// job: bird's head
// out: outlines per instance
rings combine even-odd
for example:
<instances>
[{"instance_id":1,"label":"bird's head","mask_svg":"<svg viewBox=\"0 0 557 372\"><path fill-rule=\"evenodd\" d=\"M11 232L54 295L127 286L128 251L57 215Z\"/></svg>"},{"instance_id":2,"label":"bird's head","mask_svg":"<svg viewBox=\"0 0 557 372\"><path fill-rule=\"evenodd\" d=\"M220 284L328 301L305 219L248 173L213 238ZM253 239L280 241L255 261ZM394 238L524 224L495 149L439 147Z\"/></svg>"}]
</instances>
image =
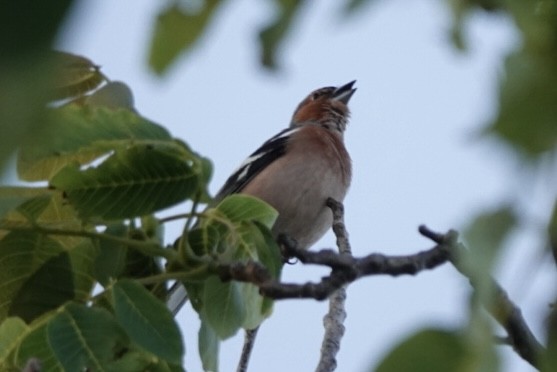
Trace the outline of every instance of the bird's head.
<instances>
[{"instance_id":1,"label":"bird's head","mask_svg":"<svg viewBox=\"0 0 557 372\"><path fill-rule=\"evenodd\" d=\"M326 87L318 89L309 94L298 106L295 111L291 123L291 127L309 124L314 124L321 125L331 130L335 130L343 134L350 114L348 107L348 102L356 90L353 86L356 81L353 81L340 87Z\"/></svg>"}]
</instances>

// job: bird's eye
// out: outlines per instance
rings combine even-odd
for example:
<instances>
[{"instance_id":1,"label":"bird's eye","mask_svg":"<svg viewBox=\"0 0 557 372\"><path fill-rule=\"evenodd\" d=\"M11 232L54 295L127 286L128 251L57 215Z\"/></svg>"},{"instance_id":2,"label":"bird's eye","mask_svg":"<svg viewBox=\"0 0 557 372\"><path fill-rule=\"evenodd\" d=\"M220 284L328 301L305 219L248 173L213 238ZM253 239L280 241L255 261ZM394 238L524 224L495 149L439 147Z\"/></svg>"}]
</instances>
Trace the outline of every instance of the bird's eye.
<instances>
[{"instance_id":1,"label":"bird's eye","mask_svg":"<svg viewBox=\"0 0 557 372\"><path fill-rule=\"evenodd\" d=\"M320 92L315 92L311 94L311 100L316 100L322 96L323 94Z\"/></svg>"}]
</instances>

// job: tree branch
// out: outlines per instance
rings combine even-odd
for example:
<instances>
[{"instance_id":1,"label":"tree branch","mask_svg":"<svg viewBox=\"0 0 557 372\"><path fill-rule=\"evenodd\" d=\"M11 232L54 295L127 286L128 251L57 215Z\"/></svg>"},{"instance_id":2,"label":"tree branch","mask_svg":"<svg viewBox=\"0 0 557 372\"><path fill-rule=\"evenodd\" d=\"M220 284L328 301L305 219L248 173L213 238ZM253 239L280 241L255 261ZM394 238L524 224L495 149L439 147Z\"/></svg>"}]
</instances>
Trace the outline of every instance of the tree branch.
<instances>
[{"instance_id":1,"label":"tree branch","mask_svg":"<svg viewBox=\"0 0 557 372\"><path fill-rule=\"evenodd\" d=\"M449 240L443 240L431 249L411 255L401 256L388 256L380 254L372 254L359 258L337 253L331 250L325 250L314 252L297 249L294 241L284 236L279 236L279 242L288 254L298 259L303 263L331 267L331 274L322 278L318 283L310 282L302 284L282 283L272 279L266 268L257 262L249 261L218 265L216 269L220 277L224 281L233 280L251 283L259 287L261 294L274 299L301 298L310 298L321 300L328 298L333 292L361 277L375 275L389 275L393 276L406 275L414 275L426 269L432 269L445 263L449 258ZM457 233L449 232L445 237L454 237Z\"/></svg>"},{"instance_id":2,"label":"tree branch","mask_svg":"<svg viewBox=\"0 0 557 372\"><path fill-rule=\"evenodd\" d=\"M250 357L254 347L255 341L259 327L245 331L244 339L244 343L241 354L240 360L238 364L236 372L247 372Z\"/></svg>"},{"instance_id":3,"label":"tree branch","mask_svg":"<svg viewBox=\"0 0 557 372\"><path fill-rule=\"evenodd\" d=\"M271 278L265 267L255 262L235 263L228 265L219 265L217 270L222 280L234 280L251 283L259 287L260 293L265 296L276 299L299 298L326 299L337 290L361 277L375 275L414 275L426 269L432 269L449 261L463 275L468 278L473 288L478 288L471 275L457 258L470 253L457 242L458 234L452 230L445 234L436 233L424 226L419 226L419 233L436 243L434 247L428 250L405 256L387 256L380 254L371 254L360 258L356 258L346 254L338 254L331 250L324 250L315 252L298 249L294 241L283 236L279 237L279 241L288 255L297 259L306 264L326 266L331 269L330 275L324 277L318 282L309 282L301 284L281 283ZM483 304L492 317L504 328L508 335L508 342L521 357L535 367L539 366L539 356L546 350L538 341L530 330L519 309L509 298L506 292L495 280L491 278L494 297L492 302ZM341 232L336 238L341 240L347 237Z\"/></svg>"},{"instance_id":4,"label":"tree branch","mask_svg":"<svg viewBox=\"0 0 557 372\"><path fill-rule=\"evenodd\" d=\"M326 205L330 208L333 214L333 223L332 228L337 240L336 241L339 253L344 254L351 255L351 250L350 243L348 237L348 233L344 221L344 208L343 204L339 202L332 198L328 198Z\"/></svg>"},{"instance_id":5,"label":"tree branch","mask_svg":"<svg viewBox=\"0 0 557 372\"><path fill-rule=\"evenodd\" d=\"M529 328L525 320L522 316L521 310L512 302L504 289L492 278L490 278L490 285L493 290L493 297L489 303L484 302L482 304L490 314L505 330L508 336L500 339L511 345L516 352L525 360L535 367L539 369L539 357L544 352L544 348L537 340ZM468 250L456 241L456 236L451 236L440 234L433 232L424 226L420 226L419 230L421 234L429 238L440 245L443 242L448 243L450 254L449 259L453 266L464 276L468 279L473 289L477 291L477 284L469 271L461 262L468 260L462 258L470 254Z\"/></svg>"},{"instance_id":6,"label":"tree branch","mask_svg":"<svg viewBox=\"0 0 557 372\"><path fill-rule=\"evenodd\" d=\"M345 331L344 322L346 318L345 302L346 298L346 291L344 286L333 293L329 300L329 310L323 320L325 332L321 348L319 363L316 369L317 372L327 372L334 371L337 366L336 356L340 348L340 343ZM347 232L344 222L344 208L343 204L331 198L327 199L327 205L331 210L333 214L333 232L335 233L337 246L341 255L351 256L351 250Z\"/></svg>"}]
</instances>

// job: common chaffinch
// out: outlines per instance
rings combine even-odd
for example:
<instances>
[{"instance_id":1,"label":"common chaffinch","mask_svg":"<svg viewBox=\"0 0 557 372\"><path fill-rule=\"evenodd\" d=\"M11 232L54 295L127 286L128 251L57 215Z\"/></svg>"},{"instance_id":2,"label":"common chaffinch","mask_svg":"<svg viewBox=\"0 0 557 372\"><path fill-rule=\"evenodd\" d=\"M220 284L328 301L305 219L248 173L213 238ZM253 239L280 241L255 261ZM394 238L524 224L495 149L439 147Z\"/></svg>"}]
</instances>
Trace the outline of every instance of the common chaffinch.
<instances>
[{"instance_id":1,"label":"common chaffinch","mask_svg":"<svg viewBox=\"0 0 557 372\"><path fill-rule=\"evenodd\" d=\"M239 193L247 194L261 199L275 208L280 213L271 231L276 238L281 233L295 240L299 248L306 249L320 239L331 226L333 218L331 210L326 206L326 200L331 197L338 201L343 201L351 181L351 160L343 142L343 134L346 128L349 116L348 102L356 90L354 81L339 87L326 87L318 89L309 94L298 106L294 112L289 128L283 130L271 138L248 157L228 179L215 198L217 202L230 194ZM177 302L171 299L168 304L172 311L178 310L171 304Z\"/></svg>"}]
</instances>

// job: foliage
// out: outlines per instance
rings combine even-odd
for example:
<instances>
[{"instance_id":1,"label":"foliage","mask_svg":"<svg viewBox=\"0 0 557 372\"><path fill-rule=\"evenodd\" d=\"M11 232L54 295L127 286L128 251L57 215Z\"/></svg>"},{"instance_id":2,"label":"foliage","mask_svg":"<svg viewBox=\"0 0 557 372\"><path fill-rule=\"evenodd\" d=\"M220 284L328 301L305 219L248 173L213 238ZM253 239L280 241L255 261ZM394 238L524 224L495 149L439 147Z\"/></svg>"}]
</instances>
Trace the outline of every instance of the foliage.
<instances>
[{"instance_id":1,"label":"foliage","mask_svg":"<svg viewBox=\"0 0 557 372\"><path fill-rule=\"evenodd\" d=\"M0 171L17 148L17 172L22 181L41 183L0 187L0 370L19 370L32 356L40 359L45 371L92 369L122 371L152 370L181 371L185 346L173 318L161 301L166 297L166 280L182 280L203 323L199 333L200 355L206 369L217 370L219 341L236 333L239 328L254 328L269 315L273 304L260 296L252 285L219 281L216 266L236 261L255 260L264 264L275 277L280 277L280 255L268 230L277 214L269 206L248 197L234 196L199 213L195 206L211 201L206 188L211 175L211 163L156 123L137 113L129 87L120 82L109 81L96 64L83 57L48 51L72 2L65 0L43 7L7 1L0 10L3 35L15 35L0 39L3 58L0 62ZM465 22L471 12L499 13L513 20L522 37L521 45L507 56L500 81L498 113L482 134L506 144L510 153L543 178L557 154L557 2L553 0L449 0L454 18L451 34L455 47L466 51ZM425 328L404 339L377 366L378 371L431 370L497 370L498 364L491 341L492 329L479 305L490 298L489 273L508 237L522 227L522 217L512 202L472 216L465 235L473 254L468 266L479 290L471 295L468 322L460 329ZM196 7L178 1L162 8L156 20L149 50L149 65L157 74L164 75L181 54L185 54L200 42L223 7L224 1L204 0ZM275 16L258 30L261 64L277 70L281 47L296 24L304 15L306 1L274 0ZM166 222L179 217L186 218L184 233L174 246L165 246L160 232ZM547 352L542 358L541 370L555 371L557 328L553 310ZM547 207L546 239L556 253L557 203ZM192 205L189 215L160 218L160 211L183 201ZM370 0L346 0L343 15L347 18L363 11Z\"/></svg>"},{"instance_id":2,"label":"foliage","mask_svg":"<svg viewBox=\"0 0 557 372\"><path fill-rule=\"evenodd\" d=\"M241 328L255 328L270 314L273 302L260 296L256 288L247 284L221 282L216 271L219 264L249 260L262 262L276 278L280 275L281 257L269 232L277 212L262 202L249 197L233 196L199 214L194 207L199 203L210 201L206 187L211 175L211 162L192 151L185 143L175 139L161 126L139 115L133 107L131 92L123 83L108 81L93 63L85 58L56 52L57 70L56 101L43 108L41 125L21 142L17 156L17 172L22 181L42 182L45 186L0 187L0 342L2 346L1 370L22 368L30 357L39 358L45 370L81 370L86 369L124 371L149 370L182 370L184 346L180 331L165 304L167 280L179 279L184 282L203 321L203 334L214 334L206 350L216 350L219 340L232 336ZM193 229L186 228L176 245L165 247L159 231L165 223L178 218L199 219ZM193 203L192 213L159 219L153 213L184 201ZM217 364L217 356L201 351L208 363Z\"/></svg>"}]
</instances>

